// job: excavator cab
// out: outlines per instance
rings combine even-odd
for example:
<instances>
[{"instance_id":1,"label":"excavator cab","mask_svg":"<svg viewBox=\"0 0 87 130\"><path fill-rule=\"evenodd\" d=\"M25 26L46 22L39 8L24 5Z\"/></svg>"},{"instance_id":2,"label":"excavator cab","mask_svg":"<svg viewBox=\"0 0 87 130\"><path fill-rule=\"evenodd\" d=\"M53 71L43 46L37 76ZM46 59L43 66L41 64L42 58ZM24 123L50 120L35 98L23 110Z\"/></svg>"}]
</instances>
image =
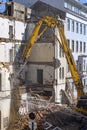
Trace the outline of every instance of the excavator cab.
<instances>
[{"instance_id":1,"label":"excavator cab","mask_svg":"<svg viewBox=\"0 0 87 130\"><path fill-rule=\"evenodd\" d=\"M81 113L87 116L87 96L81 96L83 97L79 97L81 98L77 100L76 108L75 106L74 108L76 111Z\"/></svg>"}]
</instances>

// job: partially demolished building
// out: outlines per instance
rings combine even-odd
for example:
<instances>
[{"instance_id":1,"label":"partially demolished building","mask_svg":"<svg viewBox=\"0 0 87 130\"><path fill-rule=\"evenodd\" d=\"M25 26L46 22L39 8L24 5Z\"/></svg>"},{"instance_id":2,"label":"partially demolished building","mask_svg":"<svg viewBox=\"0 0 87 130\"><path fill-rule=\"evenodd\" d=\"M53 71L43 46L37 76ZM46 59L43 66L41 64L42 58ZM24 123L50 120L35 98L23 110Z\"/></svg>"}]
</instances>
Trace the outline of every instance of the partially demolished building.
<instances>
[{"instance_id":1,"label":"partially demolished building","mask_svg":"<svg viewBox=\"0 0 87 130\"><path fill-rule=\"evenodd\" d=\"M84 17L84 8L86 12L86 8L82 5L80 3L80 5L83 9L83 13L82 11L79 15L77 8L78 10L79 3L75 1L74 0L74 4L71 0L66 0L65 2L62 0L55 0L55 2L46 0L40 0L38 1L34 1L30 3L33 3L30 10L30 8L25 8L24 6L14 2L8 2L6 5L6 10L4 14L0 14L0 98L0 102L2 105L0 107L0 120L1 124L0 129L4 129L3 130L7 127L9 118L10 101L11 97L10 98L10 93L12 90L11 77L12 73L14 73L14 65L18 66L20 65L13 61L18 58L22 56L17 54L19 54L20 46L26 44L35 26L39 19L47 15L50 16L58 18L62 21L64 25L64 29L69 45L69 46L72 51L81 74L82 74L83 82L85 85L85 89L87 85L87 77L86 79L87 71L87 62L86 57L87 51L86 50L87 23L86 16ZM64 90L66 89L66 81L69 80L70 82L71 89L75 94L75 91L72 79L68 68L63 50L60 45L56 40L53 33L55 33L58 37L58 31L57 29L53 30L52 29L48 29L45 34L41 36L34 45L32 49L31 54L29 58L29 60L22 73L22 80L26 87L30 88L34 90L38 93L39 92L44 92L45 95L52 96L55 98L55 102L60 103L61 103L61 89ZM8 98L8 105L7 104L7 100L4 98ZM71 9L70 4L73 5ZM75 9L76 13L75 15L74 11ZM44 28L44 24L41 29ZM8 107L7 110L5 108Z\"/></svg>"}]
</instances>

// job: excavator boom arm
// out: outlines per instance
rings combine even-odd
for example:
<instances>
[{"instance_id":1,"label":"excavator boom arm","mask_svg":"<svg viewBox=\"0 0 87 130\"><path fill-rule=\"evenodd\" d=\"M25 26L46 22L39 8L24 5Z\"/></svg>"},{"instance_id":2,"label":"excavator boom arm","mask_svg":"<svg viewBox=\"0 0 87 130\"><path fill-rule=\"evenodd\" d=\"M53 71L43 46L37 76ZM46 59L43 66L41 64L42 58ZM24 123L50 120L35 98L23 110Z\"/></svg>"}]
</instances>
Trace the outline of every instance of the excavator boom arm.
<instances>
[{"instance_id":1,"label":"excavator boom arm","mask_svg":"<svg viewBox=\"0 0 87 130\"><path fill-rule=\"evenodd\" d=\"M77 92L77 97L79 98L84 95L83 88L83 84L78 71L77 68L74 58L70 49L68 46L68 44L65 36L64 31L61 24L59 25L57 25L59 32L61 40L62 47L64 51L67 61L71 74L76 88Z\"/></svg>"},{"instance_id":2,"label":"excavator boom arm","mask_svg":"<svg viewBox=\"0 0 87 130\"><path fill-rule=\"evenodd\" d=\"M67 61L68 64L70 69L73 80L76 87L77 93L77 97L79 98L84 95L83 88L82 80L81 79L75 63L72 53L68 46L66 38L64 32L61 22L54 18L47 16L45 17L40 20L39 21L36 26L32 34L28 43L25 47L22 55L24 59L24 62L28 61L28 59L30 55L31 50L33 46L37 39L39 31L44 21L46 25L47 26L51 28L55 28L57 26L60 36L62 46L65 53L65 54ZM47 27L42 33L41 35L44 35L42 34L46 31Z\"/></svg>"}]
</instances>

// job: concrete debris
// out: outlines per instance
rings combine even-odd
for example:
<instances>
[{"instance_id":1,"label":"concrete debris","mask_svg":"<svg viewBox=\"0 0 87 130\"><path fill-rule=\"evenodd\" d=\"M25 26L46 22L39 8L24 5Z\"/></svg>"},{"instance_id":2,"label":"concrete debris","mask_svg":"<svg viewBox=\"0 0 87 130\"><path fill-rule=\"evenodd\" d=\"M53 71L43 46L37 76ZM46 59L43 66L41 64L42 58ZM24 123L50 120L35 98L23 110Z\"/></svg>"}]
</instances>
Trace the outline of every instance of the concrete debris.
<instances>
[{"instance_id":1,"label":"concrete debris","mask_svg":"<svg viewBox=\"0 0 87 130\"><path fill-rule=\"evenodd\" d=\"M87 117L83 116L83 115L73 111L71 108L67 108L66 106L59 106L59 105L54 103L50 103L50 105L45 109L46 108L35 110L37 111L32 111L35 113L36 117L34 121L37 123L37 129L35 130L83 130L81 129L87 126ZM6 130L30 130L29 126L29 122L31 122L31 120L29 118L29 113L26 115L19 115L14 123L15 124L10 124L8 129Z\"/></svg>"}]
</instances>

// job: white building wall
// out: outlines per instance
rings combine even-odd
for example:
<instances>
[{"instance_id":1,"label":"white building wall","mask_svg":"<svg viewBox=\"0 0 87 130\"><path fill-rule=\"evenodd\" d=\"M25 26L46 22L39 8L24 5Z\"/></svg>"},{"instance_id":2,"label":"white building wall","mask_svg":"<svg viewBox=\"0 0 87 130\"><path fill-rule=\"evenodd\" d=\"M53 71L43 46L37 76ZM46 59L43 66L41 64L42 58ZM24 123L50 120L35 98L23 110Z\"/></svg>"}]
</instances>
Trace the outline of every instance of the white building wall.
<instances>
[{"instance_id":1,"label":"white building wall","mask_svg":"<svg viewBox=\"0 0 87 130\"><path fill-rule=\"evenodd\" d=\"M0 17L0 38L9 38L9 25L13 26L14 25L13 21L10 20L6 18Z\"/></svg>"},{"instance_id":2,"label":"white building wall","mask_svg":"<svg viewBox=\"0 0 87 130\"><path fill-rule=\"evenodd\" d=\"M21 42L21 41L25 39L25 32L26 24L20 21L8 20L10 19L0 17L0 38L4 39L4 40L5 41L5 39L9 39L8 40L8 42L3 42L0 43L0 62L4 62L8 63L8 64L13 62L14 60L15 55L14 53L15 49L15 45L21 44ZM12 65L8 65L10 69L10 70L9 72L6 68L1 66L1 68L0 72L2 76L1 77L2 82L1 84L1 88L0 97L4 97L10 94L10 91L9 90L11 89L9 77L11 72L12 73L13 72L12 67L13 69ZM10 25L13 26L13 33L14 37L10 40L12 41L10 43L9 36L9 27ZM20 42L15 42L11 40L19 40Z\"/></svg>"},{"instance_id":3,"label":"white building wall","mask_svg":"<svg viewBox=\"0 0 87 130\"><path fill-rule=\"evenodd\" d=\"M25 23L21 21L10 20L6 18L0 17L0 38L7 38L5 39L9 38L9 26L12 26L13 28L13 39L20 40L25 40L25 33L26 23Z\"/></svg>"},{"instance_id":4,"label":"white building wall","mask_svg":"<svg viewBox=\"0 0 87 130\"><path fill-rule=\"evenodd\" d=\"M66 73L65 74L66 70L66 61L64 53L63 54L62 49L60 53L60 45L58 41L55 41L55 59L57 59L60 63L58 64L60 65L56 67L55 70L55 78L56 82L54 86L55 92L55 102L59 102L60 104L61 100L61 89L65 90L65 83L66 79L65 81ZM58 30L57 29L56 27L56 32L55 32L57 37L60 39Z\"/></svg>"},{"instance_id":5,"label":"white building wall","mask_svg":"<svg viewBox=\"0 0 87 130\"><path fill-rule=\"evenodd\" d=\"M81 18L67 12L66 14L66 18L65 31L66 37L68 41L69 39L70 43L70 49L72 50L72 40L74 40L74 52L73 50L72 53L76 62L77 67L78 65L77 66L78 60L78 56L81 55L87 55L87 21ZM77 94L75 88L73 90L73 87L75 87L73 84L72 78L70 81L71 82L71 86L75 96L76 98ZM82 76L81 74L82 79L83 83L85 78L85 83L87 83L87 75L86 77L87 74ZM70 78L71 77L70 72L69 70L68 72L68 67L67 65L66 73L67 75L66 76ZM70 29L68 32L67 28L68 24L67 26L68 22L67 24L67 19L71 20L70 21ZM78 27L79 29L77 34L76 32L76 23L78 23ZM72 21L74 21L74 33L72 30ZM76 50L76 41L78 41L78 53ZM82 34L80 34L80 24L82 24ZM80 51L80 42L82 42L82 51ZM83 29L84 31L84 27L83 27L85 24L86 34L84 34ZM83 49L83 47L84 49L84 41L86 44L85 49L85 53ZM85 85L86 87L86 84Z\"/></svg>"},{"instance_id":6,"label":"white building wall","mask_svg":"<svg viewBox=\"0 0 87 130\"><path fill-rule=\"evenodd\" d=\"M0 58L0 62L9 62L10 58L9 60L10 57L9 56L9 50L13 48L13 43L9 43L1 42L0 45L0 55L1 53Z\"/></svg>"},{"instance_id":7,"label":"white building wall","mask_svg":"<svg viewBox=\"0 0 87 130\"><path fill-rule=\"evenodd\" d=\"M9 98L7 99L0 99L0 106L1 118L0 116L1 120L1 125L0 123L1 127L1 130L6 130L6 128L7 128L9 124L9 120L10 108L10 99Z\"/></svg>"},{"instance_id":8,"label":"white building wall","mask_svg":"<svg viewBox=\"0 0 87 130\"><path fill-rule=\"evenodd\" d=\"M12 63L14 59L15 55L15 50L19 50L18 49L16 45L20 45L22 40L25 40L25 33L26 23L25 23L21 21L11 20L5 17L0 17L0 41L2 38L2 41L0 43L0 62L4 62L9 64L8 65L10 69L10 71L2 65L0 65L1 82L0 89L0 103L1 119L1 130L6 130L6 128L9 122L10 106L10 100L8 100L9 96L10 98L10 93L12 88L10 78L10 74L13 73L13 68ZM10 40L9 38L9 26L12 26L13 27L12 31L13 36ZM5 41L6 39L6 43ZM4 101L3 99L4 97ZM7 99L5 99L6 97Z\"/></svg>"},{"instance_id":9,"label":"white building wall","mask_svg":"<svg viewBox=\"0 0 87 130\"><path fill-rule=\"evenodd\" d=\"M11 89L9 78L9 73L7 69L2 67L1 65L0 69L1 79L0 83L1 81L1 84L0 88L1 86L0 97L5 97L9 95L10 95Z\"/></svg>"},{"instance_id":10,"label":"white building wall","mask_svg":"<svg viewBox=\"0 0 87 130\"><path fill-rule=\"evenodd\" d=\"M25 35L26 23L18 21L15 21L15 39L18 40L25 40Z\"/></svg>"},{"instance_id":11,"label":"white building wall","mask_svg":"<svg viewBox=\"0 0 87 130\"><path fill-rule=\"evenodd\" d=\"M83 42L87 42L86 36L87 36L87 21L85 21L79 18L68 13L66 13L66 21L65 28L65 32L67 39L71 40L70 41L70 48L72 51L72 40L74 40L75 44L74 48L75 52L74 50L73 55L75 59L75 61L78 60L78 55L85 54L87 54L87 50L86 48L86 52L83 52L83 45L82 47L82 52L80 52L80 40L82 43L83 44ZM86 35L84 35L82 30L82 34L80 34L80 23L82 23L84 25L86 25ZM70 31L67 31L67 19L70 19ZM76 22L78 22L79 24L79 33L76 33ZM72 28L71 25L72 27L71 22L74 21L75 26L74 24L75 28L74 26L75 29L73 33L71 29ZM79 46L78 51L76 54L76 41L78 41L79 43L79 45L78 48Z\"/></svg>"}]
</instances>

